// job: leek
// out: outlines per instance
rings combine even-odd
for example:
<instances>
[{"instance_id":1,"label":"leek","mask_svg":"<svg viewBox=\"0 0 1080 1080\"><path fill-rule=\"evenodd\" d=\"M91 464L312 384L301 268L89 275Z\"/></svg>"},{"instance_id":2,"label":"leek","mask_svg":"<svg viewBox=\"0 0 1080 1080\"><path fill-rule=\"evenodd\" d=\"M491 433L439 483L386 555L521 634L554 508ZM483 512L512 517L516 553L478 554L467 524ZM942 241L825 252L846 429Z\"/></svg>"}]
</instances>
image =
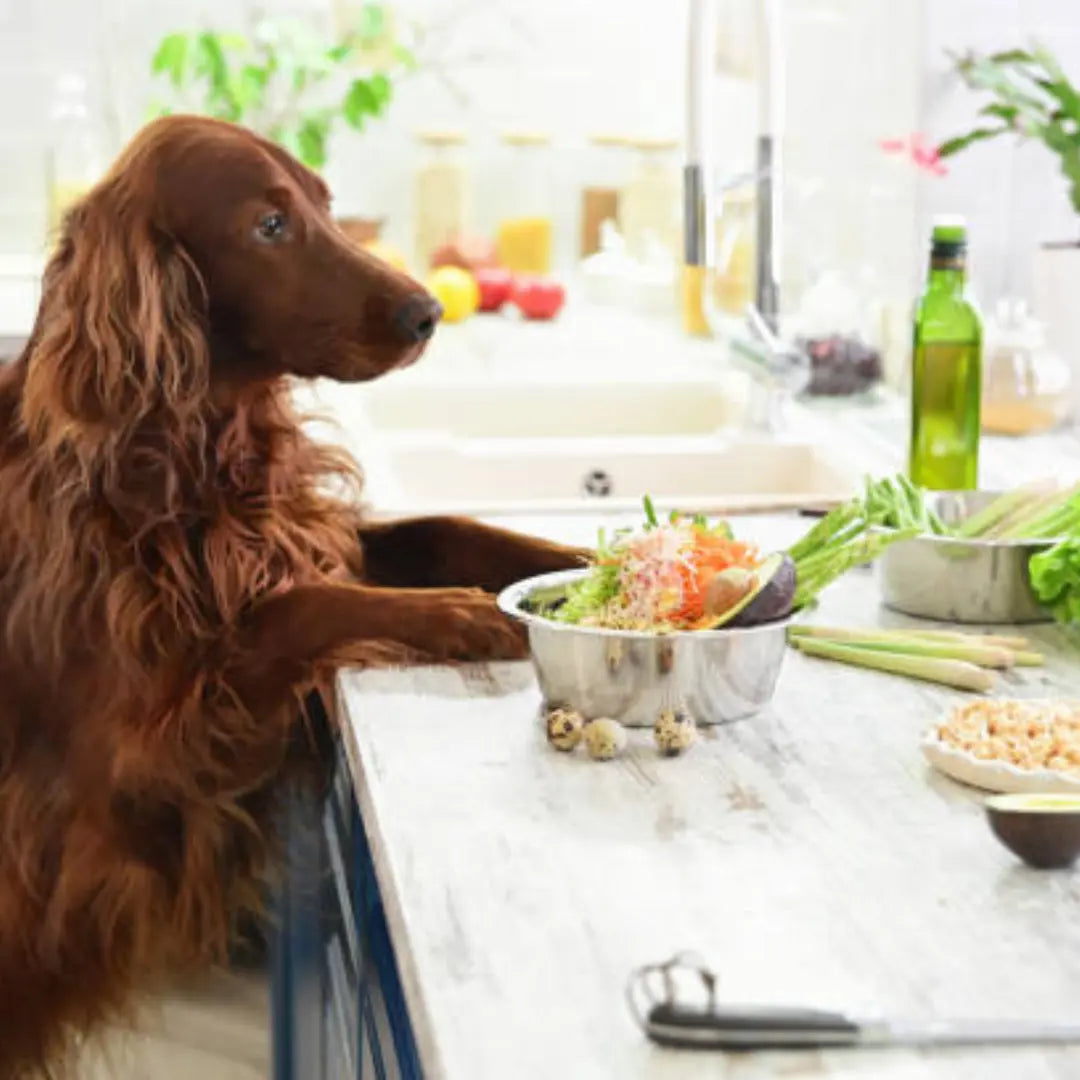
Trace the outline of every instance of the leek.
<instances>
[{"instance_id":1,"label":"leek","mask_svg":"<svg viewBox=\"0 0 1080 1080\"><path fill-rule=\"evenodd\" d=\"M988 671L970 662L959 660L907 655L806 637L796 637L794 641L798 649L807 655L904 676L975 692L988 692L994 687L994 676Z\"/></svg>"}]
</instances>

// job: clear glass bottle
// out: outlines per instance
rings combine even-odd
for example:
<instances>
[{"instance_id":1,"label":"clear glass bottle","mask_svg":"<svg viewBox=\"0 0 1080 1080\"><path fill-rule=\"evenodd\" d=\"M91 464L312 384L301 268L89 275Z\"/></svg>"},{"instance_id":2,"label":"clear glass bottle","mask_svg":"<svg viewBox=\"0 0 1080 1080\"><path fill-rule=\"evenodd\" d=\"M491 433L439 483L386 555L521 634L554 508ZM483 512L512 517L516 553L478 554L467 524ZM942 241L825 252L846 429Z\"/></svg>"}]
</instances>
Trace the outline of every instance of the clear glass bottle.
<instances>
[{"instance_id":1,"label":"clear glass bottle","mask_svg":"<svg viewBox=\"0 0 1080 1080\"><path fill-rule=\"evenodd\" d=\"M547 134L525 131L505 132L501 139L508 149L506 172L507 178L506 190L511 204L504 208L496 229L496 250L499 264L514 273L544 275L551 271L553 260L554 203L549 161L546 152L549 140Z\"/></svg>"},{"instance_id":2,"label":"clear glass bottle","mask_svg":"<svg viewBox=\"0 0 1080 1080\"><path fill-rule=\"evenodd\" d=\"M977 488L981 400L982 319L968 292L966 269L967 233L964 222L952 219L934 223L927 285L915 308L913 340L911 419L909 474L913 482L931 490L971 490Z\"/></svg>"},{"instance_id":3,"label":"clear glass bottle","mask_svg":"<svg viewBox=\"0 0 1080 1080\"><path fill-rule=\"evenodd\" d=\"M98 132L90 116L86 80L80 75L68 72L57 80L50 115L50 126L47 159L47 225L50 241L56 236L65 212L99 180L103 171L103 156Z\"/></svg>"},{"instance_id":4,"label":"clear glass bottle","mask_svg":"<svg viewBox=\"0 0 1080 1080\"><path fill-rule=\"evenodd\" d=\"M460 239L467 229L469 210L469 178L461 150L466 138L460 131L421 131L417 137L424 149L424 157L414 177L414 218L416 267L421 274L428 269L433 254L439 247Z\"/></svg>"}]
</instances>

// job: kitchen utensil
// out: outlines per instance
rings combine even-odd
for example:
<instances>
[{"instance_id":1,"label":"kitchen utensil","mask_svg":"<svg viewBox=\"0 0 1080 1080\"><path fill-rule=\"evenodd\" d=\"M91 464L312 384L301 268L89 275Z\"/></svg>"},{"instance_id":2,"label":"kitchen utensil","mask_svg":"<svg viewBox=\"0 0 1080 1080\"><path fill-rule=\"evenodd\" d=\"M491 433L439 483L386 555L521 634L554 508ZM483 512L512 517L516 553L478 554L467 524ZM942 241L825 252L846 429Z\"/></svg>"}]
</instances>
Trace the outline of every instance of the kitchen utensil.
<instances>
[{"instance_id":1,"label":"kitchen utensil","mask_svg":"<svg viewBox=\"0 0 1080 1080\"><path fill-rule=\"evenodd\" d=\"M905 1020L855 1018L844 1013L810 1008L717 1005L715 975L694 957L683 954L663 964L643 968L632 975L626 991L631 1010L646 1035L660 1045L683 1049L739 1051L782 1049L815 1049L853 1047L918 1047L1080 1044L1080 1024L1059 1024L1011 1019L989 1020ZM705 993L705 1002L678 1001L679 980L698 978Z\"/></svg>"},{"instance_id":2,"label":"kitchen utensil","mask_svg":"<svg viewBox=\"0 0 1080 1080\"><path fill-rule=\"evenodd\" d=\"M587 718L610 717L629 727L652 727L663 709L684 709L700 724L716 724L740 719L758 712L772 698L786 649L786 629L791 619L748 628L678 632L665 635L577 626L556 622L534 613L538 604L551 604L588 571L566 571L527 579L504 590L497 599L502 612L526 624L534 667L547 707L571 707Z\"/></svg>"},{"instance_id":3,"label":"kitchen utensil","mask_svg":"<svg viewBox=\"0 0 1080 1080\"><path fill-rule=\"evenodd\" d=\"M914 616L949 622L980 624L1020 624L1050 620L1050 614L1038 604L1030 585L1027 564L1033 555L1053 545L1054 540L969 540L927 535L898 542L888 547L878 561L880 585L884 603L892 609ZM928 497L928 504L947 525L955 524L988 505L1000 492L941 492Z\"/></svg>"}]
</instances>

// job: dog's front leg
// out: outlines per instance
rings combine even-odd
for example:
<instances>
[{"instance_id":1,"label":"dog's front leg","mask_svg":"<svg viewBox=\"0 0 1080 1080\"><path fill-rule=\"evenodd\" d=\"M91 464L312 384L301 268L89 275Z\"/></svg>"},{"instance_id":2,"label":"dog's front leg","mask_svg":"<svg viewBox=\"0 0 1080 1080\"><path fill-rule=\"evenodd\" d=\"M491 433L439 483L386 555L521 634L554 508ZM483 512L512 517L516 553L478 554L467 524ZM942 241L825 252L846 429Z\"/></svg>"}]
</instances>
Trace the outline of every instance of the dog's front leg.
<instances>
[{"instance_id":1,"label":"dog's front leg","mask_svg":"<svg viewBox=\"0 0 1080 1080\"><path fill-rule=\"evenodd\" d=\"M380 585L403 587L474 587L495 593L518 580L539 574L585 566L591 552L485 525L467 518L442 516L365 524L361 529L364 580Z\"/></svg>"},{"instance_id":2,"label":"dog's front leg","mask_svg":"<svg viewBox=\"0 0 1080 1080\"><path fill-rule=\"evenodd\" d=\"M430 661L479 661L522 658L526 653L524 631L500 613L491 597L478 590L453 588L422 590L371 587L348 584L301 585L259 603L239 631L228 674L228 684L253 714L261 705L274 703L307 679L314 668L363 662L377 654L422 656Z\"/></svg>"}]
</instances>

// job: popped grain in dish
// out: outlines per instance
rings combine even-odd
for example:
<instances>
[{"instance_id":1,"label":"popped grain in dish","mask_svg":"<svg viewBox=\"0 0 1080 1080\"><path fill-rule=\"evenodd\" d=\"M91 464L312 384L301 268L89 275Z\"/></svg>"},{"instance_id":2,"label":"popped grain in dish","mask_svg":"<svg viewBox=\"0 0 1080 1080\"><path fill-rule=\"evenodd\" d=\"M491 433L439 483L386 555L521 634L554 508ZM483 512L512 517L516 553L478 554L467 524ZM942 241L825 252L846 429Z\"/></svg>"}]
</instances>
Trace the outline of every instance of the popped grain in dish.
<instances>
[{"instance_id":1,"label":"popped grain in dish","mask_svg":"<svg viewBox=\"0 0 1080 1080\"><path fill-rule=\"evenodd\" d=\"M936 732L941 741L984 761L998 761L1025 770L1045 769L1080 774L1080 702L1054 702L986 699L958 706Z\"/></svg>"}]
</instances>

